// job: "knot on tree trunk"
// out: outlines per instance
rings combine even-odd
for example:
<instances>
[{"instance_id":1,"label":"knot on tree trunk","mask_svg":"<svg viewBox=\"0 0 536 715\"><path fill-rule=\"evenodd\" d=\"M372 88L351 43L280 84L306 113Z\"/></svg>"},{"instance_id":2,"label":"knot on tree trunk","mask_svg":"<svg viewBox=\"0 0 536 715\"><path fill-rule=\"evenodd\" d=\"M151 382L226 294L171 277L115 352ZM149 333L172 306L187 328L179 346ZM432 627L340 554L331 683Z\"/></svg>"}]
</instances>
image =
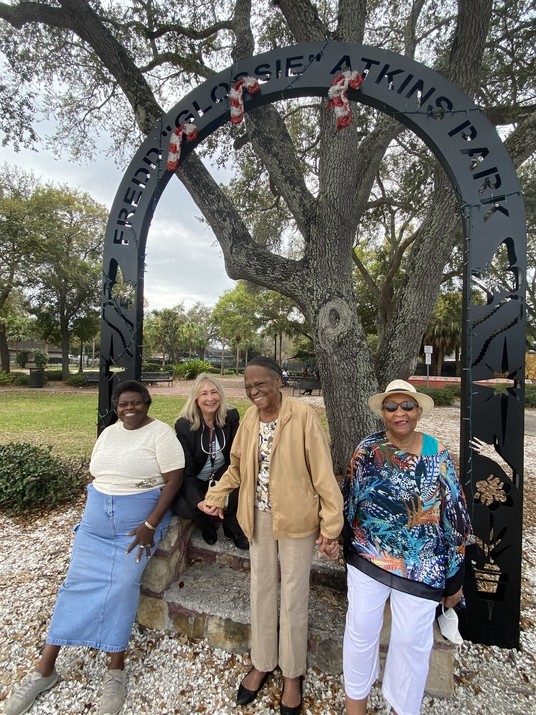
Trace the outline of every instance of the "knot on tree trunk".
<instances>
[{"instance_id":1,"label":"knot on tree trunk","mask_svg":"<svg viewBox=\"0 0 536 715\"><path fill-rule=\"evenodd\" d=\"M329 354L333 354L336 343L350 330L352 323L352 311L349 305L338 297L329 301L320 309L318 323L318 334L321 347Z\"/></svg>"}]
</instances>

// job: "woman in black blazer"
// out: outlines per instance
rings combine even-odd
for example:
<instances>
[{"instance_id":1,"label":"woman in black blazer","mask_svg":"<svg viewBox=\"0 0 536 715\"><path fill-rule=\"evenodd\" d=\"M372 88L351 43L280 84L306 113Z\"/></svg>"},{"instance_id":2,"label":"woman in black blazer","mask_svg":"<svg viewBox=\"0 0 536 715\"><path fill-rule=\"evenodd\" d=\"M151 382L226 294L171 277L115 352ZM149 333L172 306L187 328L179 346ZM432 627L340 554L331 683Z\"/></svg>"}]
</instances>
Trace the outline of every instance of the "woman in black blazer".
<instances>
[{"instance_id":1,"label":"woman in black blazer","mask_svg":"<svg viewBox=\"0 0 536 715\"><path fill-rule=\"evenodd\" d=\"M185 455L184 481L173 507L176 514L184 518L192 519L201 529L204 540L209 544L214 544L217 540L217 526L220 519L208 515L198 509L198 504L203 502L207 489L216 482L226 470L230 461L230 449L239 424L239 415L237 409L228 407L222 387L217 379L206 373L201 373L193 384L188 398L175 424L175 429ZM223 527L224 534L233 540L236 547L244 550L249 548L249 544L236 519L238 499L238 488L229 495L228 504L224 514Z\"/></svg>"}]
</instances>

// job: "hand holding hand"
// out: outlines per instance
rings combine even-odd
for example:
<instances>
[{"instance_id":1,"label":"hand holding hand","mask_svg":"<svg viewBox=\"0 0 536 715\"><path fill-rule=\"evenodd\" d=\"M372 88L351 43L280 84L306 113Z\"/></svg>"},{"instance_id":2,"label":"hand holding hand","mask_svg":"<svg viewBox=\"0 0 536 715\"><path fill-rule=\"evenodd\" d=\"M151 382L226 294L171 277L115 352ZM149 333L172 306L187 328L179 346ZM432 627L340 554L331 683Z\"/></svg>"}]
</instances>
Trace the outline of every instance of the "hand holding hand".
<instances>
[{"instance_id":1,"label":"hand holding hand","mask_svg":"<svg viewBox=\"0 0 536 715\"><path fill-rule=\"evenodd\" d=\"M223 520L224 516L224 511L222 507L211 506L207 505L205 501L197 503L197 508L201 511L211 516L217 516Z\"/></svg>"},{"instance_id":2,"label":"hand holding hand","mask_svg":"<svg viewBox=\"0 0 536 715\"><path fill-rule=\"evenodd\" d=\"M334 560L338 559L339 551L339 544L337 539L330 539L321 534L320 534L318 538L315 543L318 545L318 555L320 559L325 554L329 559Z\"/></svg>"}]
</instances>

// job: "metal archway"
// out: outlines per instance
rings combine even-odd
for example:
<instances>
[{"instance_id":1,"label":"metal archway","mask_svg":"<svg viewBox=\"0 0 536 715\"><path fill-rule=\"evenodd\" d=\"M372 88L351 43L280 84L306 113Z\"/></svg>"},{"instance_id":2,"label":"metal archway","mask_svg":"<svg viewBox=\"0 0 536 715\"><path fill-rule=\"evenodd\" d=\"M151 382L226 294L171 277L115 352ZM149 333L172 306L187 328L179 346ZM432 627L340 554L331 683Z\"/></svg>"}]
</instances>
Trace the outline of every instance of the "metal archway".
<instances>
[{"instance_id":1,"label":"metal archway","mask_svg":"<svg viewBox=\"0 0 536 715\"><path fill-rule=\"evenodd\" d=\"M465 585L470 617L465 636L474 641L508 647L519 647L524 401L524 309L526 246L524 206L515 169L496 131L479 108L442 75L406 57L375 47L346 43L327 42L296 45L247 58L214 76L177 103L160 121L140 147L124 175L112 207L106 235L102 307L99 412L99 430L114 420L109 401L115 379L111 366L124 368L123 378L139 378L141 371L144 261L147 233L156 205L172 174L166 167L170 139L174 128L193 120L199 132L196 140L182 145L181 160L206 137L230 118L229 93L233 82L246 75L259 79L261 91L246 97L245 110L285 98L326 95L335 77L346 68L367 74L359 91L349 90L348 97L393 116L416 133L431 149L448 175L457 194L465 236L464 315L461 432L461 473L477 537L485 556ZM484 274L498 250L507 253L508 288L489 289L485 306L471 304L472 283ZM491 446L491 454L475 447L474 438Z\"/></svg>"}]
</instances>

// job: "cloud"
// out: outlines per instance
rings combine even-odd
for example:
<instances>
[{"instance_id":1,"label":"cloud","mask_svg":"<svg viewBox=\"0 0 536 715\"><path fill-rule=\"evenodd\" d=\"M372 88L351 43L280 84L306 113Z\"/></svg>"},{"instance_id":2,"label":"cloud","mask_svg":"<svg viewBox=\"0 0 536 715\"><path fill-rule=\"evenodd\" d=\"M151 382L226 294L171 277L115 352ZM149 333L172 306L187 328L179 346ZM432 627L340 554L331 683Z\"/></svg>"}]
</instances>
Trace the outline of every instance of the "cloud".
<instances>
[{"instance_id":1,"label":"cloud","mask_svg":"<svg viewBox=\"0 0 536 715\"><path fill-rule=\"evenodd\" d=\"M223 255L210 228L197 220L200 212L187 192L177 179L172 179L168 184L159 202L149 230L146 249L145 297L151 310L172 307L183 301L187 309L198 301L212 306L225 291L236 285L225 273ZM122 171L115 166L112 161L99 158L90 165L78 165L44 150L37 151L25 150L16 153L4 146L0 151L0 160L32 172L41 181L67 185L72 189L78 188L86 192L96 201L110 208L123 176Z\"/></svg>"}]
</instances>

